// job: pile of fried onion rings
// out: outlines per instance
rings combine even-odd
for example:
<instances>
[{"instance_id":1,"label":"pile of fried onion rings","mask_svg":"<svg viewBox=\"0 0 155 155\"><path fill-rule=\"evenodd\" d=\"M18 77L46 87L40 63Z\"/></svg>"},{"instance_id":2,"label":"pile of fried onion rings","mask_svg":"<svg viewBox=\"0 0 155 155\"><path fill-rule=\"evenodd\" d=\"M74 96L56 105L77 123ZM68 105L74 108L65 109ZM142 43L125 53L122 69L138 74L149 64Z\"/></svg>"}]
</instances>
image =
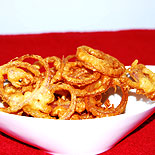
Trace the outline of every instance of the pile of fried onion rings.
<instances>
[{"instance_id":1,"label":"pile of fried onion rings","mask_svg":"<svg viewBox=\"0 0 155 155\"><path fill-rule=\"evenodd\" d=\"M126 69L124 65L115 58L99 50L96 50L87 46L81 46L77 48L76 55L70 55L61 59L55 56L44 58L38 55L25 55L15 58L6 64L0 66L0 99L3 106L0 111L17 115L24 116L50 119L71 120L90 119L118 115L124 113L125 111L128 100L128 93L130 89L136 89L136 93L144 95L151 100L155 100L155 74L144 65L142 64L138 64L138 60L135 60L132 64L130 68ZM111 104L108 98L104 99L104 94L111 88L115 90L120 89L122 93L120 104L115 107L114 104Z\"/></svg>"}]
</instances>

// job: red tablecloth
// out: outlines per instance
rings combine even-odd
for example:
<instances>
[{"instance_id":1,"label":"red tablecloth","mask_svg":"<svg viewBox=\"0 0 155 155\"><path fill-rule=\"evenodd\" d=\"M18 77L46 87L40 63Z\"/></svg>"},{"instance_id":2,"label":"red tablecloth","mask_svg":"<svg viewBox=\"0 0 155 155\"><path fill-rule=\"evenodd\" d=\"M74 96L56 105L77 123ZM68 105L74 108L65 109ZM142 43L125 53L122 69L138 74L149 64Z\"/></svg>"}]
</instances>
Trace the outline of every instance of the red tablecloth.
<instances>
[{"instance_id":1,"label":"red tablecloth","mask_svg":"<svg viewBox=\"0 0 155 155\"><path fill-rule=\"evenodd\" d=\"M140 63L151 65L155 65L155 30L127 30L129 31L106 32L77 33L50 33L44 34L22 35L0 35L0 65L7 62L13 58L27 53L32 54L38 54L44 57L56 55L57 56L62 57L62 55L66 56L69 54L75 54L77 47L81 45L87 45L93 48L99 49L117 58L126 65L130 65L137 57ZM155 154L154 143L155 145L155 125L154 116L152 116L144 123L133 132L116 145L115 147L108 151L102 154L109 155L116 155L114 154L123 155L127 154L132 155L142 155L144 154L151 155ZM46 154L38 149L25 144L5 135L4 133L0 133L0 155L41 155Z\"/></svg>"}]
</instances>

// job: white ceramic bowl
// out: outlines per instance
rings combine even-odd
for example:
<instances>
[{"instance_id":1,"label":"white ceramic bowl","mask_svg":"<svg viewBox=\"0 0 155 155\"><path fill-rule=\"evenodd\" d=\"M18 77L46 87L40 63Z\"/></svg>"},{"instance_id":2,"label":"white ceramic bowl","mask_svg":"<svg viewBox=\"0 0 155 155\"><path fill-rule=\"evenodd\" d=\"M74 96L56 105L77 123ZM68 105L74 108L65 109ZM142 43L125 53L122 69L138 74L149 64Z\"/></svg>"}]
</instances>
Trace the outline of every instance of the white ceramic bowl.
<instances>
[{"instance_id":1,"label":"white ceramic bowl","mask_svg":"<svg viewBox=\"0 0 155 155\"><path fill-rule=\"evenodd\" d=\"M132 91L129 96L129 100L126 108L126 112L123 114L115 116L94 119L82 120L53 120L20 116L0 112L0 130L17 139L37 147L47 152L54 154L59 154L74 155L78 154L83 155L90 154L88 155L101 153L111 148L118 142L137 127L151 115L155 110L155 105L153 101L149 100L142 95L137 95ZM111 103L115 103L118 104L121 98L118 94L110 96ZM154 72L155 72L155 66L147 66Z\"/></svg>"}]
</instances>

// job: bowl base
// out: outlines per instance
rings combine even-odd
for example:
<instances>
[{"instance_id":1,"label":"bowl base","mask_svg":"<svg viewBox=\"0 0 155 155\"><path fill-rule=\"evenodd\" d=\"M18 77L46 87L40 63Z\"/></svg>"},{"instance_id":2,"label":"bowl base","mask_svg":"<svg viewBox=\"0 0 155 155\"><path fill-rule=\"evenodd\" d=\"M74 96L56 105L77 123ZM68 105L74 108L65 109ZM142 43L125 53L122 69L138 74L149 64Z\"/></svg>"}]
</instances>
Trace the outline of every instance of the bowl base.
<instances>
[{"instance_id":1,"label":"bowl base","mask_svg":"<svg viewBox=\"0 0 155 155\"><path fill-rule=\"evenodd\" d=\"M104 150L96 152L97 153L93 152L95 153L61 153L63 154L59 153L54 153L45 151L45 153L46 153L50 155L97 155L107 151L113 147L115 145L109 147L104 149Z\"/></svg>"},{"instance_id":2,"label":"bowl base","mask_svg":"<svg viewBox=\"0 0 155 155\"><path fill-rule=\"evenodd\" d=\"M77 153L73 154L62 154L56 153L46 152L47 154L52 155L96 155L98 154L85 153L75 154Z\"/></svg>"}]
</instances>

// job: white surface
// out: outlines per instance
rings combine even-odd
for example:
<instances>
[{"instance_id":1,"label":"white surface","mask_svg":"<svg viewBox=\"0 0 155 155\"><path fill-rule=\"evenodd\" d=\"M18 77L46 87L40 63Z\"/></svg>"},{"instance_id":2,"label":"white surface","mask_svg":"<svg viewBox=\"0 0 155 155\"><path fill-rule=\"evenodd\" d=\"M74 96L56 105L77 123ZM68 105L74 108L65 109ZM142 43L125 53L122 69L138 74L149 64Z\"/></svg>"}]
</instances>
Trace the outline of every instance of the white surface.
<instances>
[{"instance_id":1,"label":"white surface","mask_svg":"<svg viewBox=\"0 0 155 155\"><path fill-rule=\"evenodd\" d=\"M79 31L104 31L109 30L132 29L155 29L155 0L93 0L0 0L0 34L11 34L30 33L53 32Z\"/></svg>"},{"instance_id":2,"label":"white surface","mask_svg":"<svg viewBox=\"0 0 155 155\"><path fill-rule=\"evenodd\" d=\"M53 153L71 155L76 155L97 154L106 151L112 147L125 136L131 132L134 129L155 111L155 103L147 99L143 96L136 95L131 93L129 99L126 109L125 113L120 115L95 119L83 120L55 120L36 118L20 116L0 112L0 129L10 135L22 141L43 149L45 151ZM114 103L119 100L120 96L118 95L113 96L115 97L111 97L111 103ZM148 67L155 73L155 66Z\"/></svg>"}]
</instances>

